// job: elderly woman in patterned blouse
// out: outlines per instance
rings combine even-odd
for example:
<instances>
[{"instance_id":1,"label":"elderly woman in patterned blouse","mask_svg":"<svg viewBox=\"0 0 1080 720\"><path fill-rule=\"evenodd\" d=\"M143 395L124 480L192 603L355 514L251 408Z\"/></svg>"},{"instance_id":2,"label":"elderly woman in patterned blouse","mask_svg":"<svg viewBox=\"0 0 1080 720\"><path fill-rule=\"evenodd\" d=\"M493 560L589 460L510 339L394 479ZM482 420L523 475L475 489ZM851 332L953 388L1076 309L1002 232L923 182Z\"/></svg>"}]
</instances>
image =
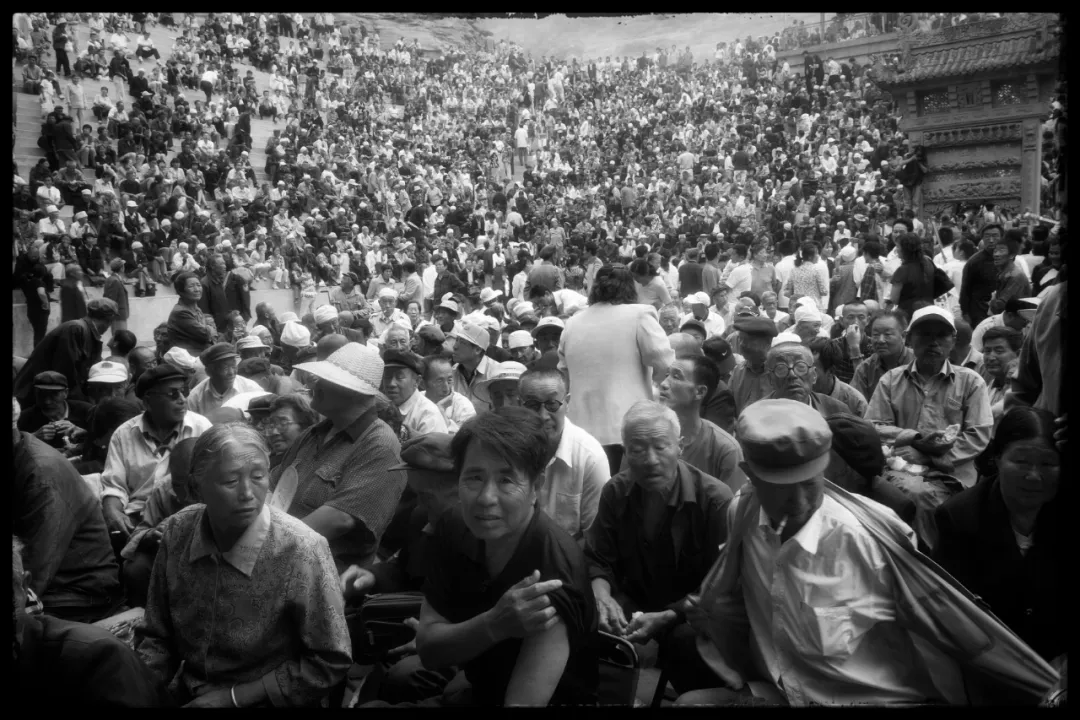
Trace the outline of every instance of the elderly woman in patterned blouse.
<instances>
[{"instance_id":1,"label":"elderly woman in patterned blouse","mask_svg":"<svg viewBox=\"0 0 1080 720\"><path fill-rule=\"evenodd\" d=\"M338 577L326 540L303 523L265 503L269 479L269 450L257 431L245 425L219 425L202 434L194 448L188 488L196 503L168 519L162 526L163 536L154 564L143 626L137 630L136 648L145 663L168 683L184 662L177 686L178 700L192 707L318 706L351 667L351 646Z\"/></svg>"}]
</instances>

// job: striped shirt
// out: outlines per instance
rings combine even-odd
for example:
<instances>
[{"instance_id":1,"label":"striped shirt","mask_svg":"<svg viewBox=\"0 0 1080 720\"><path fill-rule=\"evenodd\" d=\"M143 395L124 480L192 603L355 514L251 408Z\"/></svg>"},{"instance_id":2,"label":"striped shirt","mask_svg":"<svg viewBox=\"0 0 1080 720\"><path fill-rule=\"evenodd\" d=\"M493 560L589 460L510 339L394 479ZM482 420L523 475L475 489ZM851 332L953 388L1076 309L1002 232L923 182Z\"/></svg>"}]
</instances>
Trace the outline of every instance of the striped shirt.
<instances>
[{"instance_id":1,"label":"striped shirt","mask_svg":"<svg viewBox=\"0 0 1080 720\"><path fill-rule=\"evenodd\" d=\"M210 427L211 423L200 414L188 410L178 432L174 432L165 442L159 442L149 431L145 413L130 419L119 426L111 438L102 475L102 499L109 497L121 498L126 514L137 515L141 513L154 485L170 481L168 466L170 451L180 440L198 437Z\"/></svg>"},{"instance_id":2,"label":"striped shirt","mask_svg":"<svg viewBox=\"0 0 1080 720\"><path fill-rule=\"evenodd\" d=\"M390 427L376 417L376 412L374 407L331 438L332 422L325 419L306 431L295 441L278 466L271 471L271 491L275 489L285 470L294 467L299 480L287 513L302 520L320 507L327 506L348 514L356 520L356 526L343 536L330 540L330 547L340 572L350 564L363 565L372 561L382 536L394 514L406 483L406 473L400 470L390 471L391 467L400 463L400 442Z\"/></svg>"}]
</instances>

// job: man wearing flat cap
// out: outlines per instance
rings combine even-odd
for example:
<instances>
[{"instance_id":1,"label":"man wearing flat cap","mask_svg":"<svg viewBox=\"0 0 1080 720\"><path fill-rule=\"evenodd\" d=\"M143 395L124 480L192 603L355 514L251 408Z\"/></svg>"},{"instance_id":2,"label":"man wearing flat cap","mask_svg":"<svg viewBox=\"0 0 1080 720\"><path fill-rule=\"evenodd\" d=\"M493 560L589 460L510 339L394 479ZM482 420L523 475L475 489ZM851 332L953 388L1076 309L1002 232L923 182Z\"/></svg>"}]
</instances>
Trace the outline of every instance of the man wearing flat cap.
<instances>
[{"instance_id":1,"label":"man wearing flat cap","mask_svg":"<svg viewBox=\"0 0 1080 720\"><path fill-rule=\"evenodd\" d=\"M915 360L886 372L878 382L864 416L877 427L883 443L892 445L894 455L924 470L922 480L901 487L914 499L918 508L915 527L921 541L932 550L936 540L933 511L959 490L974 486L978 475L974 462L989 443L994 424L986 382L973 370L953 364L947 359L955 343L955 323L951 313L935 306L927 306L915 312L906 330Z\"/></svg>"},{"instance_id":2,"label":"man wearing flat cap","mask_svg":"<svg viewBox=\"0 0 1080 720\"><path fill-rule=\"evenodd\" d=\"M53 371L45 371L37 375L33 380L34 404L21 412L18 423L18 430L33 434L36 438L57 449L63 449L65 445L65 438L75 438L89 428L93 406L87 402L69 399L67 379L60 373Z\"/></svg>"},{"instance_id":3,"label":"man wearing flat cap","mask_svg":"<svg viewBox=\"0 0 1080 720\"><path fill-rule=\"evenodd\" d=\"M409 430L413 437L430 433L447 433L446 420L439 408L418 389L419 382L424 373L424 360L413 352L392 349L386 351L383 357L384 367L381 390L399 410L403 417L403 423Z\"/></svg>"},{"instance_id":4,"label":"man wearing flat cap","mask_svg":"<svg viewBox=\"0 0 1080 720\"><path fill-rule=\"evenodd\" d=\"M256 392L263 390L256 382L237 375L238 356L233 343L216 343L199 355L199 359L204 366L207 377L192 388L187 401L189 410L206 416L222 406L227 400L241 393Z\"/></svg>"},{"instance_id":5,"label":"man wearing flat cap","mask_svg":"<svg viewBox=\"0 0 1080 720\"><path fill-rule=\"evenodd\" d=\"M734 395L736 412L740 413L751 404L769 395L773 390L772 376L766 371L765 362L773 339L777 334L776 324L766 316L746 316L737 318L734 325L738 335L739 352L746 361L732 371L729 385Z\"/></svg>"},{"instance_id":6,"label":"man wearing flat cap","mask_svg":"<svg viewBox=\"0 0 1080 720\"><path fill-rule=\"evenodd\" d=\"M697 633L696 649L714 677L685 675L683 682L702 688L726 685L725 689L699 690L680 697L677 705L856 705L968 704L981 700L971 680L992 680L1036 701L1056 679L1056 672L994 617L982 610L973 595L945 576L916 551L914 533L889 508L838 488L824 478L833 437L828 423L811 406L793 401L768 399L753 404L740 415L736 429L750 483L727 508L727 542L686 614ZM964 628L978 628L978 642Z\"/></svg>"},{"instance_id":7,"label":"man wearing flat cap","mask_svg":"<svg viewBox=\"0 0 1080 720\"><path fill-rule=\"evenodd\" d=\"M169 453L179 440L199 436L212 425L204 416L188 410L185 397L188 376L184 371L166 362L142 373L136 384L136 393L146 411L120 425L111 438L102 477L102 511L110 531L119 532L125 539L139 523L143 507L156 483L170 481Z\"/></svg>"},{"instance_id":8,"label":"man wearing flat cap","mask_svg":"<svg viewBox=\"0 0 1080 720\"><path fill-rule=\"evenodd\" d=\"M73 399L83 399L87 397L85 387L90 367L100 359L102 351L101 336L111 324L117 313L117 306L112 300L97 298L87 303L87 317L62 323L51 331L39 342L14 380L14 395L22 404L29 405L32 400L33 379L40 373L49 370L58 372L66 378L69 392Z\"/></svg>"}]
</instances>

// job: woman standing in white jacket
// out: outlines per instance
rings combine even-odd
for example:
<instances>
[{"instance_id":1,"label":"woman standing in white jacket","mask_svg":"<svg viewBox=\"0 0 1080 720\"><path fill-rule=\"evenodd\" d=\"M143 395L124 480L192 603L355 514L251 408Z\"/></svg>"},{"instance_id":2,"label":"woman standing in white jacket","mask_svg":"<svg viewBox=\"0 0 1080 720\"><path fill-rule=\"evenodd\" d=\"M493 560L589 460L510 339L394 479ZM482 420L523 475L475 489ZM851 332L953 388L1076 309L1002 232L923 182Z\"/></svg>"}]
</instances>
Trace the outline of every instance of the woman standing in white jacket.
<instances>
[{"instance_id":1,"label":"woman standing in white jacket","mask_svg":"<svg viewBox=\"0 0 1080 720\"><path fill-rule=\"evenodd\" d=\"M653 399L653 375L663 376L674 359L674 353L653 307L637 304L637 291L632 274L623 267L604 266L598 271L589 298L589 307L568 318L559 346L559 369L567 373L569 379L568 418L598 440L605 448L613 475L619 471L623 453L621 430L623 416L634 403L643 399Z\"/></svg>"}]
</instances>

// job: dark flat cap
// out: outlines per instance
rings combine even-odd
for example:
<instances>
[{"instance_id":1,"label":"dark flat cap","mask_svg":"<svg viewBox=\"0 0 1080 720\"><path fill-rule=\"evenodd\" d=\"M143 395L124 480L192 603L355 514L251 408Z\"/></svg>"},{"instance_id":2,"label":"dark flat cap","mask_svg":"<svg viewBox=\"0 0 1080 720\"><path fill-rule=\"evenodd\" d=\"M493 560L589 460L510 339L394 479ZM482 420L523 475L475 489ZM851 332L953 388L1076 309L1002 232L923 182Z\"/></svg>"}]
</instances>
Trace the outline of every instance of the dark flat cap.
<instances>
[{"instance_id":1,"label":"dark flat cap","mask_svg":"<svg viewBox=\"0 0 1080 720\"><path fill-rule=\"evenodd\" d=\"M315 361L317 358L318 353L315 346L310 346L298 350L294 364L293 362L294 367L301 363Z\"/></svg>"},{"instance_id":2,"label":"dark flat cap","mask_svg":"<svg viewBox=\"0 0 1080 720\"><path fill-rule=\"evenodd\" d=\"M749 317L744 317L746 316L735 319L734 326L736 330L751 335L763 335L769 337L775 337L778 333L777 327L773 321L767 317L763 316Z\"/></svg>"},{"instance_id":3,"label":"dark flat cap","mask_svg":"<svg viewBox=\"0 0 1080 720\"><path fill-rule=\"evenodd\" d=\"M257 417L261 417L269 414L271 405L279 396L272 393L267 394L251 399L248 405L248 412L253 418Z\"/></svg>"},{"instance_id":4,"label":"dark flat cap","mask_svg":"<svg viewBox=\"0 0 1080 720\"><path fill-rule=\"evenodd\" d=\"M237 368L237 374L244 377L249 378L261 374L270 372L271 365L268 358L263 357L253 357L241 361Z\"/></svg>"},{"instance_id":5,"label":"dark flat cap","mask_svg":"<svg viewBox=\"0 0 1080 720\"><path fill-rule=\"evenodd\" d=\"M391 470L406 470L408 481L413 487L434 484L452 484L457 482L457 475L454 471L454 464L451 446L452 435L441 433L430 433L407 440L402 446L401 453L402 463L391 468Z\"/></svg>"},{"instance_id":6,"label":"dark flat cap","mask_svg":"<svg viewBox=\"0 0 1080 720\"><path fill-rule=\"evenodd\" d=\"M703 336L708 337L708 332L703 322L695 318L693 318L683 323L680 327L680 331L692 328L699 330Z\"/></svg>"},{"instance_id":7,"label":"dark flat cap","mask_svg":"<svg viewBox=\"0 0 1080 720\"><path fill-rule=\"evenodd\" d=\"M419 375L423 375L423 361L421 357L411 352L396 350L387 350L383 357L384 365L384 369L397 368L407 368L412 370Z\"/></svg>"},{"instance_id":8,"label":"dark flat cap","mask_svg":"<svg viewBox=\"0 0 1080 720\"><path fill-rule=\"evenodd\" d=\"M825 418L833 434L832 449L856 472L869 482L884 471L886 463L879 436L872 423L858 416L848 413L837 413Z\"/></svg>"},{"instance_id":9,"label":"dark flat cap","mask_svg":"<svg viewBox=\"0 0 1080 720\"><path fill-rule=\"evenodd\" d=\"M142 373L136 383L136 396L142 399L146 392L161 383L172 380L187 380L188 376L185 372L174 366L168 363L160 363L159 365Z\"/></svg>"},{"instance_id":10,"label":"dark flat cap","mask_svg":"<svg viewBox=\"0 0 1080 720\"><path fill-rule=\"evenodd\" d=\"M766 399L751 404L741 413L736 423L736 436L741 446L745 460L750 469L761 481L773 484L787 485L799 483L823 473L829 462L833 434L826 421L817 410L806 404L786 399Z\"/></svg>"},{"instance_id":11,"label":"dark flat cap","mask_svg":"<svg viewBox=\"0 0 1080 720\"><path fill-rule=\"evenodd\" d=\"M45 371L37 374L34 378L33 385L36 389L48 390L66 390L69 388L67 379L63 374L55 371Z\"/></svg>"},{"instance_id":12,"label":"dark flat cap","mask_svg":"<svg viewBox=\"0 0 1080 720\"><path fill-rule=\"evenodd\" d=\"M208 367L212 363L231 358L237 358L238 354L233 344L224 342L220 342L212 346L200 354L199 358L204 367Z\"/></svg>"}]
</instances>

